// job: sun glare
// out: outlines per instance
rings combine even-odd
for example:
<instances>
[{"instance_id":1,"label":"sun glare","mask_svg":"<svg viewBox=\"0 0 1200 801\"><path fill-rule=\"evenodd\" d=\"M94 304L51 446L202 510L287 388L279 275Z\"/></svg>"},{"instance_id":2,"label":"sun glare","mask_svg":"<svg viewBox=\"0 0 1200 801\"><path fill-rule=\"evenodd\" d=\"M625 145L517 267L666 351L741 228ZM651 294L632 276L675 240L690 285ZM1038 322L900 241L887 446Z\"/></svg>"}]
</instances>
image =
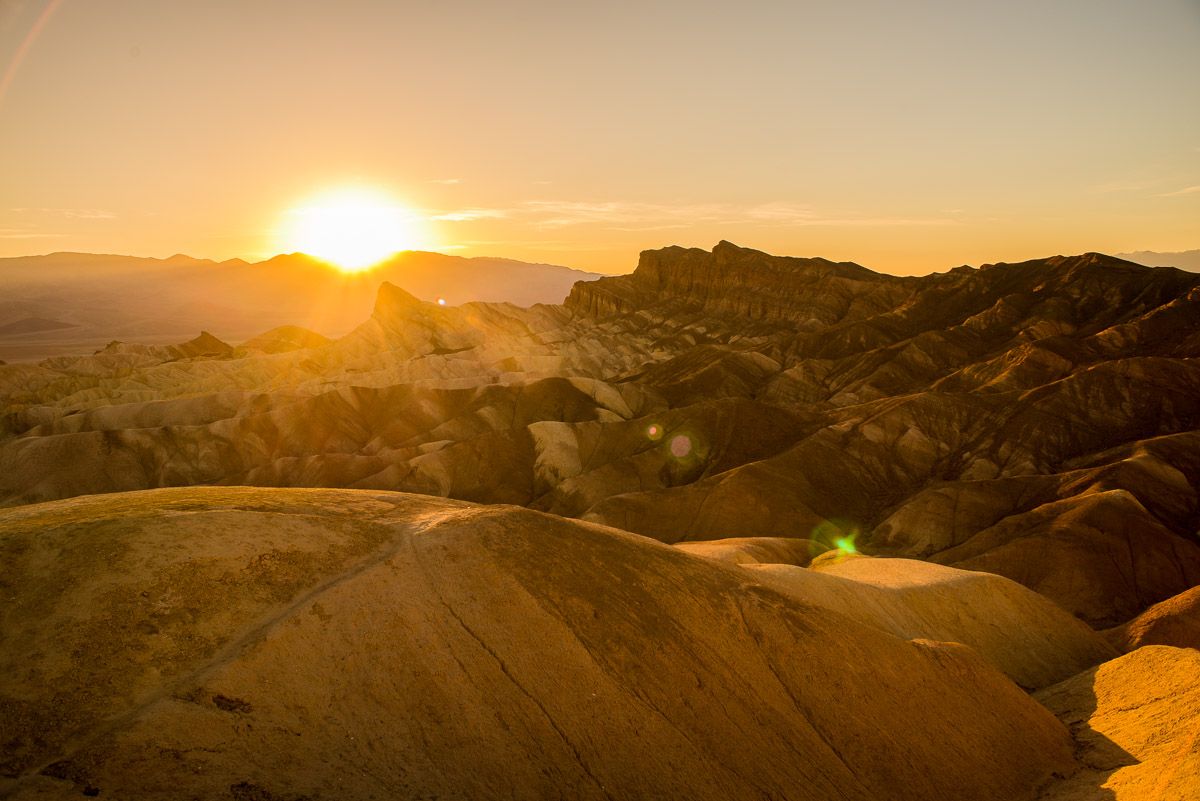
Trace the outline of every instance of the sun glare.
<instances>
[{"instance_id":1,"label":"sun glare","mask_svg":"<svg viewBox=\"0 0 1200 801\"><path fill-rule=\"evenodd\" d=\"M422 246L422 233L418 218L413 212L382 191L355 188L334 190L317 196L287 212L280 243L282 250L304 252L348 272L355 272L370 268L397 252Z\"/></svg>"}]
</instances>

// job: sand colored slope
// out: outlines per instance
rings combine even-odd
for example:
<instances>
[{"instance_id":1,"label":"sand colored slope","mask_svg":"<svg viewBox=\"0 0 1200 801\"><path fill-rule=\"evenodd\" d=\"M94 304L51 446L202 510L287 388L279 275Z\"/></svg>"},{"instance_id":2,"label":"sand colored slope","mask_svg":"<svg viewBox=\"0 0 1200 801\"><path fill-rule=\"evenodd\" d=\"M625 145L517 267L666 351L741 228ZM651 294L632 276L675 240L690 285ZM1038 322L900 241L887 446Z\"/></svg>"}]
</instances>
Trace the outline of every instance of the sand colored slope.
<instances>
[{"instance_id":1,"label":"sand colored slope","mask_svg":"<svg viewBox=\"0 0 1200 801\"><path fill-rule=\"evenodd\" d=\"M1200 796L1200 651L1151 644L1040 692L1037 697L1071 729L1077 742L1077 752L1086 769L1048 791L1043 797L1047 801L1090 801L1097 798L1119 801L1193 801Z\"/></svg>"},{"instance_id":2,"label":"sand colored slope","mask_svg":"<svg viewBox=\"0 0 1200 801\"><path fill-rule=\"evenodd\" d=\"M362 491L189 488L75 499L0 512L0 547L5 564L0 689L3 696L4 792L20 799L96 793L112 798L567 798L1028 799L1054 774L1073 770L1068 733L1052 716L966 647L903 639L760 586L744 569L700 559L636 536L510 507L486 507L409 495Z\"/></svg>"},{"instance_id":3,"label":"sand colored slope","mask_svg":"<svg viewBox=\"0 0 1200 801\"><path fill-rule=\"evenodd\" d=\"M760 537L747 537L705 541L675 543L676 548L690 554L737 564L778 564L808 566L814 557L828 550L829 546L813 540L803 539Z\"/></svg>"},{"instance_id":4,"label":"sand colored slope","mask_svg":"<svg viewBox=\"0 0 1200 801\"><path fill-rule=\"evenodd\" d=\"M1200 587L1193 588L1155 605L1127 623L1104 633L1115 646L1124 651L1132 651L1144 645L1164 645L1200 649Z\"/></svg>"},{"instance_id":5,"label":"sand colored slope","mask_svg":"<svg viewBox=\"0 0 1200 801\"><path fill-rule=\"evenodd\" d=\"M857 557L831 562L820 556L812 570L784 564L750 564L744 566L758 581L804 603L815 604L905 639L919 638L964 643L1025 688L1044 687L1117 655L1103 637L1044 597L1012 581L996 575L955 569L914 560Z\"/></svg>"}]
</instances>

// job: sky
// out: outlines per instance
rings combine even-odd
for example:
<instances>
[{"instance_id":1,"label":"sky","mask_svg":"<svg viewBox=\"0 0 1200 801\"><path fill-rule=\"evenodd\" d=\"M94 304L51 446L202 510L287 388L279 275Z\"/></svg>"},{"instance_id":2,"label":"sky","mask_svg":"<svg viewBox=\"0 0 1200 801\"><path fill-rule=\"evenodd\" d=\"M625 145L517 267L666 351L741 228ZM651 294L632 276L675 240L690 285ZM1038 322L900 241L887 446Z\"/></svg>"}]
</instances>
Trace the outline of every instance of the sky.
<instances>
[{"instance_id":1,"label":"sky","mask_svg":"<svg viewBox=\"0 0 1200 801\"><path fill-rule=\"evenodd\" d=\"M224 0L0 0L0 257L67 251L259 260L288 249L288 212L315 195L351 185L389 194L412 217L412 246L466 256L492 255L620 274L634 268L639 251L674 244L709 248L721 239L783 255L824 256L902 275L1079 252L1200 249L1200 0L970 0L730 2L552 2Z\"/></svg>"}]
</instances>

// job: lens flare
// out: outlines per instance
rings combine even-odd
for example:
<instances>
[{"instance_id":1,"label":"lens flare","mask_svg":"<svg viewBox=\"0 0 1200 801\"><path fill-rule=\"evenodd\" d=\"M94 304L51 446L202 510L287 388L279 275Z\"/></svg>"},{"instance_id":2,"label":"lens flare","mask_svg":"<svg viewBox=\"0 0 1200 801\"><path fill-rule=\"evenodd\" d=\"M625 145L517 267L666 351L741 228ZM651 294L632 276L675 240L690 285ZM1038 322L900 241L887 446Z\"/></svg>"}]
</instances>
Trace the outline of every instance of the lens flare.
<instances>
[{"instance_id":1,"label":"lens flare","mask_svg":"<svg viewBox=\"0 0 1200 801\"><path fill-rule=\"evenodd\" d=\"M827 520L822 521L812 529L808 538L834 551L841 557L860 554L857 544L860 533L858 526L851 521L843 520Z\"/></svg>"},{"instance_id":2,"label":"lens flare","mask_svg":"<svg viewBox=\"0 0 1200 801\"><path fill-rule=\"evenodd\" d=\"M677 458L682 459L691 455L693 450L693 444L691 438L685 434L678 434L671 439L669 445L669 449L672 455Z\"/></svg>"},{"instance_id":3,"label":"lens flare","mask_svg":"<svg viewBox=\"0 0 1200 801\"><path fill-rule=\"evenodd\" d=\"M3 101L6 94L23 62L52 16L64 0L50 0L36 20L28 33L15 50L11 60L0 78L0 101Z\"/></svg>"},{"instance_id":4,"label":"lens flare","mask_svg":"<svg viewBox=\"0 0 1200 801\"><path fill-rule=\"evenodd\" d=\"M657 441L661 439L664 433L662 426L656 423L651 423L646 430L646 436L652 441Z\"/></svg>"}]
</instances>

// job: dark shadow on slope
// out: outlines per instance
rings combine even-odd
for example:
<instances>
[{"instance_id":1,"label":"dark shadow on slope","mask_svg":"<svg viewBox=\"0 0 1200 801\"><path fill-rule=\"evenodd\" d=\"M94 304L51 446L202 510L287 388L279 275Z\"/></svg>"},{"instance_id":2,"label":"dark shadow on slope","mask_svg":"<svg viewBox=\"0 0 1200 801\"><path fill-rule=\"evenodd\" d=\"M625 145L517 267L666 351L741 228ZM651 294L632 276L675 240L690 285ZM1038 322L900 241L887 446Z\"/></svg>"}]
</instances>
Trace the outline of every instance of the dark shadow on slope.
<instances>
[{"instance_id":1,"label":"dark shadow on slope","mask_svg":"<svg viewBox=\"0 0 1200 801\"><path fill-rule=\"evenodd\" d=\"M1104 801L1117 798L1115 791L1104 786L1111 776L1121 768L1140 763L1136 757L1090 725L1098 707L1097 697L1094 688L1098 666L1034 694L1034 698L1043 704L1068 728L1075 745L1075 757L1081 767L1073 776L1065 777L1046 786L1038 796L1038 801Z\"/></svg>"}]
</instances>

